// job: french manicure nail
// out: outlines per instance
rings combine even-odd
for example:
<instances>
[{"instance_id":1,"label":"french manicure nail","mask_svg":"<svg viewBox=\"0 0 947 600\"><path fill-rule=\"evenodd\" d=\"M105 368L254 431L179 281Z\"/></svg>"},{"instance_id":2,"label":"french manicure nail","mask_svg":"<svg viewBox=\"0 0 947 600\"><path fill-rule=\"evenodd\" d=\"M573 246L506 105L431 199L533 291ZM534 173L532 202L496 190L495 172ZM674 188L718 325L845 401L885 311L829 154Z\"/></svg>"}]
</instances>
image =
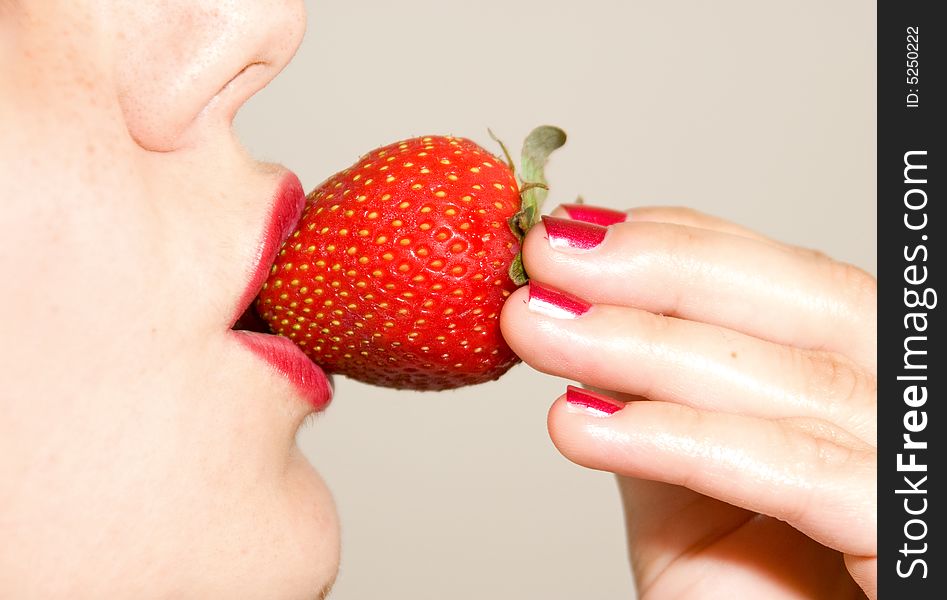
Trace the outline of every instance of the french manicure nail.
<instances>
[{"instance_id":1,"label":"french manicure nail","mask_svg":"<svg viewBox=\"0 0 947 600\"><path fill-rule=\"evenodd\" d=\"M558 250L574 250L585 251L593 249L602 243L608 230L604 227L596 224L579 221L548 216L543 216L542 220L545 226L550 246Z\"/></svg>"},{"instance_id":2,"label":"french manicure nail","mask_svg":"<svg viewBox=\"0 0 947 600\"><path fill-rule=\"evenodd\" d=\"M529 310L549 317L561 319L574 319L586 313L592 305L577 297L567 293L539 283L533 280L528 284L529 296L527 306Z\"/></svg>"},{"instance_id":3,"label":"french manicure nail","mask_svg":"<svg viewBox=\"0 0 947 600\"><path fill-rule=\"evenodd\" d=\"M623 408L624 404L600 394L574 386L568 385L567 387L566 400L571 404L582 408L598 416L607 416L615 413Z\"/></svg>"},{"instance_id":4,"label":"french manicure nail","mask_svg":"<svg viewBox=\"0 0 947 600\"><path fill-rule=\"evenodd\" d=\"M563 204L562 207L571 219L607 227L614 224L624 222L628 217L627 213L620 211L602 207L591 206L584 204Z\"/></svg>"}]
</instances>

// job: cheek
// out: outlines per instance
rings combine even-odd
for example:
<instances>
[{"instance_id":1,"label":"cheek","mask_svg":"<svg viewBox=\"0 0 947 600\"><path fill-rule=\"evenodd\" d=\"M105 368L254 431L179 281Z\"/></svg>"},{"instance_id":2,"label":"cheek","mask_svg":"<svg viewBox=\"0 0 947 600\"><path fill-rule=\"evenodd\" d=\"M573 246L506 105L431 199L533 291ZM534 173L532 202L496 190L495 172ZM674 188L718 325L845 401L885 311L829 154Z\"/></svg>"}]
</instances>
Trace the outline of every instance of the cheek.
<instances>
[{"instance_id":1,"label":"cheek","mask_svg":"<svg viewBox=\"0 0 947 600\"><path fill-rule=\"evenodd\" d=\"M131 364L131 341L148 330L151 297L142 295L168 260L161 254L160 233L156 230L139 181L132 176L132 168L114 141L63 134L44 140L42 131L34 131L27 155L17 171L3 229L5 251L0 263L15 293L4 296L1 320L4 341L10 341L1 351L4 371L16 374L11 384L27 386L16 391L33 396L36 384L49 392L33 402L61 402L63 397L72 397L80 383L94 381L98 390L104 373ZM91 111L83 115L91 127L109 125Z\"/></svg>"}]
</instances>

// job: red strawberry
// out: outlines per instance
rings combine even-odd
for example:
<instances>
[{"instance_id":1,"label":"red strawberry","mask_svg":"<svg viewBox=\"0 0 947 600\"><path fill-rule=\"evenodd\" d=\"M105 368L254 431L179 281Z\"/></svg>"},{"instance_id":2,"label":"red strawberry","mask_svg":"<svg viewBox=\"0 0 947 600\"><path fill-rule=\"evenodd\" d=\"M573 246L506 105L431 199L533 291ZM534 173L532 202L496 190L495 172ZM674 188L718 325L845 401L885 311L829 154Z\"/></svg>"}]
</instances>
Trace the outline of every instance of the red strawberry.
<instances>
[{"instance_id":1,"label":"red strawberry","mask_svg":"<svg viewBox=\"0 0 947 600\"><path fill-rule=\"evenodd\" d=\"M398 388L440 390L497 379L519 360L500 336L499 315L504 299L526 280L518 256L520 239L538 216L538 205L546 194L541 170L550 152L564 143L564 134L556 128L539 127L530 135L524 147L524 176L528 177L522 196L511 166L464 138L432 136L409 139L374 150L312 191L298 228L285 243L257 302L257 310L274 332L290 337L321 367L372 384Z\"/></svg>"}]
</instances>

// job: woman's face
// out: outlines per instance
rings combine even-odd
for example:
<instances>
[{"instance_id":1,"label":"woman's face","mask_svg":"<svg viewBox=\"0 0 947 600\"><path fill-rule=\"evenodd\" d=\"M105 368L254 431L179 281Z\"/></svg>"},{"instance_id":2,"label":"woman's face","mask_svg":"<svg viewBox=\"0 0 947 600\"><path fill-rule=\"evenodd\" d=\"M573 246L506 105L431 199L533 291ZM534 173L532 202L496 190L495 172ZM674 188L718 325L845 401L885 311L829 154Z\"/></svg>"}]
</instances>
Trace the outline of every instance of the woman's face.
<instances>
[{"instance_id":1,"label":"woman's face","mask_svg":"<svg viewBox=\"0 0 947 600\"><path fill-rule=\"evenodd\" d=\"M230 124L239 107L284 68L302 39L305 23L303 0L0 0L0 267L3 279L0 313L0 594L12 597L158 597L315 598L333 580L338 564L338 527L330 494L295 445L295 431L324 395L311 386L306 394L231 328L252 297L260 272L298 209L300 190L282 167L253 161L234 137Z\"/></svg>"}]
</instances>

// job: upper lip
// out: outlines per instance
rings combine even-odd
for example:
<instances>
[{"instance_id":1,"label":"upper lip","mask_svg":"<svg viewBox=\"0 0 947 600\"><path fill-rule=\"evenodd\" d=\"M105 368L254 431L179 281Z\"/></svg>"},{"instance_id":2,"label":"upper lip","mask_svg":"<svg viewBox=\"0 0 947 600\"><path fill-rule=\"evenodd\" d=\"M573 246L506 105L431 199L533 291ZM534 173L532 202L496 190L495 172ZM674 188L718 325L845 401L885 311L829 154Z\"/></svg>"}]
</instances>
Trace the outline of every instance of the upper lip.
<instances>
[{"instance_id":1,"label":"upper lip","mask_svg":"<svg viewBox=\"0 0 947 600\"><path fill-rule=\"evenodd\" d=\"M282 176L271 206L271 211L261 239L259 241L252 274L238 304L232 321L235 325L246 312L250 310L253 303L268 275L270 267L275 260L281 246L292 232L301 217L306 201L305 192L298 177L293 172L287 172Z\"/></svg>"},{"instance_id":2,"label":"upper lip","mask_svg":"<svg viewBox=\"0 0 947 600\"><path fill-rule=\"evenodd\" d=\"M256 354L295 385L301 394L307 399L311 409L322 410L331 401L332 389L331 379L296 346L288 339L266 334L269 330L264 321L256 315L252 305L269 274L271 266L276 259L280 248L295 228L305 208L306 198L302 185L295 174L287 172L281 179L273 199L267 224L259 241L253 269L232 320L232 329L238 330L240 340Z\"/></svg>"}]
</instances>

